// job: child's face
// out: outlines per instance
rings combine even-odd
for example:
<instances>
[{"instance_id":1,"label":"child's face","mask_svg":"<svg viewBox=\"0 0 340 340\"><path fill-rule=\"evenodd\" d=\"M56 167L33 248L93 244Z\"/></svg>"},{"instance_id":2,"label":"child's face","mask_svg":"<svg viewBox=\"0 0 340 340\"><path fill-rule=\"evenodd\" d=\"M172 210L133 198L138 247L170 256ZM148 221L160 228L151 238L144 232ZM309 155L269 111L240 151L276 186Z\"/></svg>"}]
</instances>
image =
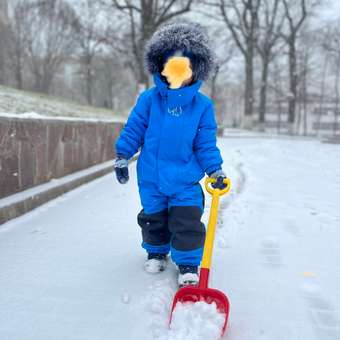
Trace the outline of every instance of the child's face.
<instances>
[{"instance_id":1,"label":"child's face","mask_svg":"<svg viewBox=\"0 0 340 340\"><path fill-rule=\"evenodd\" d=\"M171 89L176 89L184 86L189 84L192 80L192 69L190 59L186 57L175 56L171 58L167 61L161 74L166 77Z\"/></svg>"}]
</instances>

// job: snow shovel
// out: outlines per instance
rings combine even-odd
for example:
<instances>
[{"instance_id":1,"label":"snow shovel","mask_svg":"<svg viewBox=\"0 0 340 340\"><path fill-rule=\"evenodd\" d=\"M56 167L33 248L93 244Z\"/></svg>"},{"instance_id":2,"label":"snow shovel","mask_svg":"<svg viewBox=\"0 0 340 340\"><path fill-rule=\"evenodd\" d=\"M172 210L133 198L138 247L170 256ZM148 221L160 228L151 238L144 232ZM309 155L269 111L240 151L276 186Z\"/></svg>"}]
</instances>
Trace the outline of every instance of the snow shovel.
<instances>
[{"instance_id":1,"label":"snow shovel","mask_svg":"<svg viewBox=\"0 0 340 340\"><path fill-rule=\"evenodd\" d=\"M216 182L216 179L206 178L205 183L205 188L212 196L212 200L208 225L204 248L202 263L201 265L199 282L198 286L188 286L179 289L174 298L170 318L170 324L172 319L172 315L177 303L196 302L203 301L209 304L215 303L219 312L225 315L225 319L223 327L221 331L221 337L225 332L229 314L229 301L226 295L219 290L208 288L209 275L215 235L218 211L219 198L230 190L230 180L225 178L224 182L228 186L223 190L211 188L210 184Z\"/></svg>"}]
</instances>

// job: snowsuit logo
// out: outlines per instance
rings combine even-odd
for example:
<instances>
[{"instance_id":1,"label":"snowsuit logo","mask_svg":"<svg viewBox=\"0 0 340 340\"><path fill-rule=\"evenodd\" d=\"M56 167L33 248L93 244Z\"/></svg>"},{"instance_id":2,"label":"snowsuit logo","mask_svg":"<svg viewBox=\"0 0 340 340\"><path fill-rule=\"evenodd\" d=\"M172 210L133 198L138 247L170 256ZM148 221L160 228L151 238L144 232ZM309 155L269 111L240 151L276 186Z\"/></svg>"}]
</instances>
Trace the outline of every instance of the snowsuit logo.
<instances>
[{"instance_id":1,"label":"snowsuit logo","mask_svg":"<svg viewBox=\"0 0 340 340\"><path fill-rule=\"evenodd\" d=\"M182 113L183 111L181 106L177 107L172 108L174 109L170 109L168 106L168 113L172 115L172 116L179 117Z\"/></svg>"}]
</instances>

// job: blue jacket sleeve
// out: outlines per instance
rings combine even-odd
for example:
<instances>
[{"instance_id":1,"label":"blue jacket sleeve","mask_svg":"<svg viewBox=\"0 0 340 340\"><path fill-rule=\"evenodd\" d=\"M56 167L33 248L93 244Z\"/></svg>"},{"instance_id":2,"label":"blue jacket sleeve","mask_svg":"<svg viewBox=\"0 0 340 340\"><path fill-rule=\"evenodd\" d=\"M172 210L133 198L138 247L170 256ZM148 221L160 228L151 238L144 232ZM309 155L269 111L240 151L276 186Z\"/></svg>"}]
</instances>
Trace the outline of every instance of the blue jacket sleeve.
<instances>
[{"instance_id":1,"label":"blue jacket sleeve","mask_svg":"<svg viewBox=\"0 0 340 340\"><path fill-rule=\"evenodd\" d=\"M216 136L217 127L214 115L214 108L212 103L210 103L202 115L194 142L194 151L199 163L204 171L209 175L215 171L220 169L223 162L220 152L216 144L217 141Z\"/></svg>"},{"instance_id":2,"label":"blue jacket sleeve","mask_svg":"<svg viewBox=\"0 0 340 340\"><path fill-rule=\"evenodd\" d=\"M146 90L138 96L137 102L133 108L130 114L126 124L122 131L120 136L116 142L115 146L117 155L123 155L129 158L133 157L134 153L135 155L142 144L144 139L145 132L147 128L149 119L149 108L150 110L148 90Z\"/></svg>"}]
</instances>

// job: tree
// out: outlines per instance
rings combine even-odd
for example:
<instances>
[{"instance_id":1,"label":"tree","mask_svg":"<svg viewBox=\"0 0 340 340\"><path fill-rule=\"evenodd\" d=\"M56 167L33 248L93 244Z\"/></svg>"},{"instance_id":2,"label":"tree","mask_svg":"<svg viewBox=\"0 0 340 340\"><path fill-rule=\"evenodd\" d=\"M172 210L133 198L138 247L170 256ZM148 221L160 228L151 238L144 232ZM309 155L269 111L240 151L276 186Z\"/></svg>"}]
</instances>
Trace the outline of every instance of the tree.
<instances>
[{"instance_id":1,"label":"tree","mask_svg":"<svg viewBox=\"0 0 340 340\"><path fill-rule=\"evenodd\" d=\"M321 122L322 117L324 110L324 105L326 89L326 80L328 68L330 63L331 55L331 54L326 47L325 42L327 42L329 38L329 37L332 33L331 29L328 26L325 30L321 31L319 38L321 42L320 46L321 50L321 54L323 59L321 70L320 94L319 97L319 106L317 115L316 128L316 135L320 134L319 133Z\"/></svg>"},{"instance_id":2,"label":"tree","mask_svg":"<svg viewBox=\"0 0 340 340\"><path fill-rule=\"evenodd\" d=\"M265 119L267 99L268 75L270 64L275 57L274 49L279 40L284 20L284 14L280 7L281 0L263 0L259 9L259 30L258 37L256 41L256 47L261 59L262 66L260 90L259 113L259 121L260 125L265 124Z\"/></svg>"},{"instance_id":3,"label":"tree","mask_svg":"<svg viewBox=\"0 0 340 340\"><path fill-rule=\"evenodd\" d=\"M298 96L298 106L297 129L297 133L301 132L300 131L300 125L303 120L303 134L306 135L307 133L307 106L309 98L308 93L308 86L310 54L310 45L308 42L303 44L301 51L302 52L298 52ZM307 34L303 34L303 38L307 40L309 38Z\"/></svg>"},{"instance_id":4,"label":"tree","mask_svg":"<svg viewBox=\"0 0 340 340\"><path fill-rule=\"evenodd\" d=\"M29 3L29 7L25 14L26 46L28 65L34 77L34 90L42 92L48 93L54 77L66 59L72 55L77 45L80 26L77 15L71 6L63 0L56 0L52 2L47 0L41 0L35 3Z\"/></svg>"},{"instance_id":5,"label":"tree","mask_svg":"<svg viewBox=\"0 0 340 340\"><path fill-rule=\"evenodd\" d=\"M141 87L149 86L148 85L149 80L144 68L144 47L147 41L156 30L163 24L178 16L190 11L193 0L166 0L162 1L148 0L112 0L112 6L117 10L124 14L128 18L129 26L129 34L128 39L132 53L133 59L130 63L131 67L134 68L139 83ZM126 39L122 46L126 45L127 41Z\"/></svg>"},{"instance_id":6,"label":"tree","mask_svg":"<svg viewBox=\"0 0 340 340\"><path fill-rule=\"evenodd\" d=\"M26 50L30 26L31 18L29 14L31 9L31 5L29 4L27 0L21 0L16 3L13 11L13 15L10 24L11 38L12 36L12 43L10 47L12 58L10 58L9 64L15 79L16 87L23 90L24 84L24 72L26 57Z\"/></svg>"},{"instance_id":7,"label":"tree","mask_svg":"<svg viewBox=\"0 0 340 340\"><path fill-rule=\"evenodd\" d=\"M216 66L212 72L209 83L210 89L210 98L214 101L215 105L216 116L218 125L221 125L223 123L223 119L222 112L224 111L222 108L222 97L221 93L223 92L221 83L219 84L218 80L221 74L225 75L228 69L230 62L234 55L234 49L235 47L229 36L227 37L219 37L222 38L214 41L213 47L218 57L218 61ZM220 29L219 26L213 33L214 37L218 36Z\"/></svg>"},{"instance_id":8,"label":"tree","mask_svg":"<svg viewBox=\"0 0 340 340\"><path fill-rule=\"evenodd\" d=\"M250 128L252 124L252 118L254 102L254 59L256 50L256 43L258 27L258 14L261 0L232 0L228 1L224 0L220 0L219 7L224 21L227 27L230 31L236 45L244 58L245 64L245 84L244 99L245 103L244 108L244 116L245 120L244 125L246 128Z\"/></svg>"},{"instance_id":9,"label":"tree","mask_svg":"<svg viewBox=\"0 0 340 340\"><path fill-rule=\"evenodd\" d=\"M327 36L328 34L327 40L325 40L323 46L326 51L330 56L332 60L332 65L334 69L334 80L335 106L334 111L333 132L334 136L337 132L338 124L338 116L340 113L340 30L337 25L329 30Z\"/></svg>"},{"instance_id":10,"label":"tree","mask_svg":"<svg viewBox=\"0 0 340 340\"><path fill-rule=\"evenodd\" d=\"M304 22L308 15L306 3L307 0L282 0L285 12L286 23L287 23L286 27L287 29L281 33L281 35L285 41L288 47L289 65L289 80L288 113L288 121L290 128L290 132L292 132L295 119L296 111L297 89L298 84L297 67L297 40L298 34Z\"/></svg>"},{"instance_id":11,"label":"tree","mask_svg":"<svg viewBox=\"0 0 340 340\"><path fill-rule=\"evenodd\" d=\"M0 84L5 84L6 82L6 72L8 61L7 63L10 53L9 54L10 43L10 32L8 28L9 27L1 26L1 22L0 24Z\"/></svg>"},{"instance_id":12,"label":"tree","mask_svg":"<svg viewBox=\"0 0 340 340\"><path fill-rule=\"evenodd\" d=\"M8 17L7 13L8 13L7 5L7 1L3 1L1 2L0 3L0 83L4 83L5 79L6 60L8 56L9 38Z\"/></svg>"},{"instance_id":13,"label":"tree","mask_svg":"<svg viewBox=\"0 0 340 340\"><path fill-rule=\"evenodd\" d=\"M277 123L277 132L279 135L281 131L282 117L282 113L283 109L282 106L282 102L284 97L283 93L282 78L282 66L281 68L279 64L278 66L278 60L274 60L273 80L274 94L274 101L275 101L278 112Z\"/></svg>"},{"instance_id":14,"label":"tree","mask_svg":"<svg viewBox=\"0 0 340 340\"><path fill-rule=\"evenodd\" d=\"M104 15L103 8L97 0L87 0L82 2L79 9L80 13L79 19L80 23L80 32L79 47L81 63L82 67L81 72L85 87L85 96L88 104L93 104L93 92L94 72L93 61L96 56L100 54L102 46L106 42L107 32L107 28L100 25Z\"/></svg>"}]
</instances>

